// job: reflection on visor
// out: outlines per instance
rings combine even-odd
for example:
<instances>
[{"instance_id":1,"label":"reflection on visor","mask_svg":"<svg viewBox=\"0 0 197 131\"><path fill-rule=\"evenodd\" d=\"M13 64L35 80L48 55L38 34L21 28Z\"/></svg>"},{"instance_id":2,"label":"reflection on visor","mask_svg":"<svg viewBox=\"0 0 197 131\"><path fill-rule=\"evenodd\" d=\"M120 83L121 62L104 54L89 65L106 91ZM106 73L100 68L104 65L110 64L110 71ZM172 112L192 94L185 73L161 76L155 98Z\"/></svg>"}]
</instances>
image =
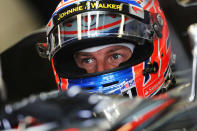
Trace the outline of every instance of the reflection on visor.
<instances>
[{"instance_id":1,"label":"reflection on visor","mask_svg":"<svg viewBox=\"0 0 197 131\"><path fill-rule=\"evenodd\" d=\"M91 11L93 12L90 12L79 14L68 19L67 19L58 25L52 32L49 37L49 39L51 43L51 50L53 51L56 47L61 46L72 40L76 39L80 40L86 38L102 37L109 36L123 37L124 36L131 36L139 38L148 39L148 40L152 39L152 33L151 26L131 17L127 16L123 14L113 13L100 12L96 11Z\"/></svg>"}]
</instances>

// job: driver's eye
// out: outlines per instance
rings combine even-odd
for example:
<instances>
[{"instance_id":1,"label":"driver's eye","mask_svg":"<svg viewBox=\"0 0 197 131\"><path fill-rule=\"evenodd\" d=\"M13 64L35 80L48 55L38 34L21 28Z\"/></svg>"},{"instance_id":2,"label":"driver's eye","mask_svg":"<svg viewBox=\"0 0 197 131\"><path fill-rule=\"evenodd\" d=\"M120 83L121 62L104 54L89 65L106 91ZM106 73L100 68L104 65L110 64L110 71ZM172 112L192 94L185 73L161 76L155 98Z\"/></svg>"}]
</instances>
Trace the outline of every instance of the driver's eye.
<instances>
[{"instance_id":1,"label":"driver's eye","mask_svg":"<svg viewBox=\"0 0 197 131\"><path fill-rule=\"evenodd\" d=\"M120 54L114 54L113 53L112 58L116 60L117 59L121 58L123 56Z\"/></svg>"},{"instance_id":2,"label":"driver's eye","mask_svg":"<svg viewBox=\"0 0 197 131\"><path fill-rule=\"evenodd\" d=\"M83 60L82 58L82 63L88 64L93 62L94 60L91 58L84 58Z\"/></svg>"}]
</instances>

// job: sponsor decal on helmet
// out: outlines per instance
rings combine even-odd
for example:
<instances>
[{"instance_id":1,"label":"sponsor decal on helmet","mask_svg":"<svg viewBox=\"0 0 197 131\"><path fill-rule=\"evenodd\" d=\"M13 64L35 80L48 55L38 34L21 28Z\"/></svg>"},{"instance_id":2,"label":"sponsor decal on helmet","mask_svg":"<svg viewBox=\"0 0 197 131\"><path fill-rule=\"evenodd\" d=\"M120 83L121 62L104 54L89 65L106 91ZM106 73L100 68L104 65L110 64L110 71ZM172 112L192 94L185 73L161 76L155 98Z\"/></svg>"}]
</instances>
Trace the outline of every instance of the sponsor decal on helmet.
<instances>
[{"instance_id":1,"label":"sponsor decal on helmet","mask_svg":"<svg viewBox=\"0 0 197 131\"><path fill-rule=\"evenodd\" d=\"M124 81L119 85L121 92L122 93L123 93L129 90L134 87L135 87L135 83L133 79L132 79L128 81Z\"/></svg>"},{"instance_id":2,"label":"sponsor decal on helmet","mask_svg":"<svg viewBox=\"0 0 197 131\"><path fill-rule=\"evenodd\" d=\"M63 11L65 12L63 12L58 15L59 17L58 16L58 21L59 21L65 17L66 16L76 13L76 14L86 10L99 9L109 9L116 10L120 10L121 6L120 7L120 3L116 3L112 2L111 3L103 2L97 3L99 2L87 2L85 4L83 3L79 4L81 5L77 5L77 4L72 6L72 7L65 10Z\"/></svg>"},{"instance_id":3,"label":"sponsor decal on helmet","mask_svg":"<svg viewBox=\"0 0 197 131\"><path fill-rule=\"evenodd\" d=\"M160 77L160 79L156 80L156 82L154 82L150 85L152 86L146 86L148 87L144 88L143 93L144 91L144 96L146 97L153 93L155 90L160 89L157 87L161 87L165 80L164 77ZM157 81L158 81L159 82L157 82Z\"/></svg>"}]
</instances>

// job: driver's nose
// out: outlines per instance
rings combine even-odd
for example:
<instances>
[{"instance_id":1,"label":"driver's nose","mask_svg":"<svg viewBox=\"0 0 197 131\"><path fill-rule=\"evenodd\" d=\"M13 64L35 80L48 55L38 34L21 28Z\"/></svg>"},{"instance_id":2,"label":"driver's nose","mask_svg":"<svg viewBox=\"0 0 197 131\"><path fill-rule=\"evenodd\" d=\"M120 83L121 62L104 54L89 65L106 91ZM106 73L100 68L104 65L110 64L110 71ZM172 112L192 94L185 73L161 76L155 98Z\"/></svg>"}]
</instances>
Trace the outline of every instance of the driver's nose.
<instances>
[{"instance_id":1,"label":"driver's nose","mask_svg":"<svg viewBox=\"0 0 197 131\"><path fill-rule=\"evenodd\" d=\"M100 61L97 61L96 71L94 72L101 72L111 69L118 67L114 65L112 65L108 63L104 60Z\"/></svg>"},{"instance_id":2,"label":"driver's nose","mask_svg":"<svg viewBox=\"0 0 197 131\"><path fill-rule=\"evenodd\" d=\"M103 61L98 61L97 63L96 72L101 72L105 70L105 65Z\"/></svg>"}]
</instances>

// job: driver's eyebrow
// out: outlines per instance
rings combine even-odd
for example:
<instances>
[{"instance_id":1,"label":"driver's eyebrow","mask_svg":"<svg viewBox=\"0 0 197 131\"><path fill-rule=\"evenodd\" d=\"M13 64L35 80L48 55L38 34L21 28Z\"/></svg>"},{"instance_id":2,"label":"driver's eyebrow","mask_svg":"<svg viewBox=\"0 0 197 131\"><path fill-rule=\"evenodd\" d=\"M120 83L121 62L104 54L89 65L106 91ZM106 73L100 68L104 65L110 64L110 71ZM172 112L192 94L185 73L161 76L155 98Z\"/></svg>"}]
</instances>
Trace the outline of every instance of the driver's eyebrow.
<instances>
[{"instance_id":1,"label":"driver's eyebrow","mask_svg":"<svg viewBox=\"0 0 197 131\"><path fill-rule=\"evenodd\" d=\"M79 52L75 54L75 57L86 56L92 56L92 55L88 53Z\"/></svg>"},{"instance_id":2,"label":"driver's eyebrow","mask_svg":"<svg viewBox=\"0 0 197 131\"><path fill-rule=\"evenodd\" d=\"M105 53L110 53L114 52L123 48L124 47L119 46L121 47L115 47L112 49L111 49Z\"/></svg>"}]
</instances>

